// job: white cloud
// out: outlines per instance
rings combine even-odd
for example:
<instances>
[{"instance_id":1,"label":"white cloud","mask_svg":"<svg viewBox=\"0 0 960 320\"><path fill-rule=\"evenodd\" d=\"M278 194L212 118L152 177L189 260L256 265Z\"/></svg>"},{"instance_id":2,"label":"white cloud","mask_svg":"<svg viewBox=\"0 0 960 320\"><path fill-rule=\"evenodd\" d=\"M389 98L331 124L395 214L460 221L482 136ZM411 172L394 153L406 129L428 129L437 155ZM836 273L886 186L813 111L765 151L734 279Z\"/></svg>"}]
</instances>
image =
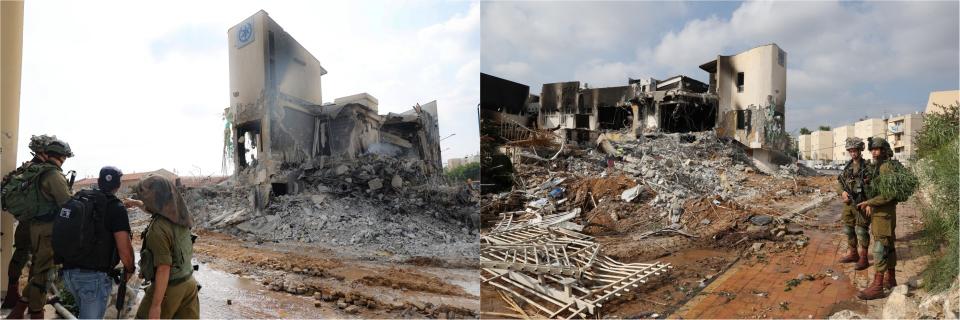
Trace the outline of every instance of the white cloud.
<instances>
[{"instance_id":1,"label":"white cloud","mask_svg":"<svg viewBox=\"0 0 960 320\"><path fill-rule=\"evenodd\" d=\"M658 26L674 16L686 14L684 3L619 2L484 2L482 16L482 59L481 70L537 88L544 83L574 80L572 72L583 69L595 59L604 59L608 61L624 52L632 52L653 44ZM645 75L633 73L632 77L640 77ZM626 79L617 75L617 79Z\"/></svg>"},{"instance_id":2,"label":"white cloud","mask_svg":"<svg viewBox=\"0 0 960 320\"><path fill-rule=\"evenodd\" d=\"M623 85L627 77L666 77L681 73L705 81L707 74L697 67L719 55L732 55L759 45L776 43L788 53L787 130L822 124L825 116L838 123L851 122L865 115L877 117L884 113L903 113L922 109L929 91L960 88L960 33L957 2L817 2L745 2L730 13L707 13L691 19L689 9L702 9L705 3L685 3L679 10L663 3L643 3L644 10L625 8L641 4L609 3L591 3L589 9L576 4L556 6L551 3L484 3L482 70L494 70L506 63L523 63L529 68L528 75L510 79L534 86L544 82L579 80L593 85ZM586 33L571 32L586 25L597 26ZM597 42L578 37L586 34L598 36ZM631 25L633 19L653 22L645 25Z\"/></svg>"},{"instance_id":3,"label":"white cloud","mask_svg":"<svg viewBox=\"0 0 960 320\"><path fill-rule=\"evenodd\" d=\"M529 64L524 62L512 61L506 63L497 65L493 67L493 71L496 76L507 78L523 78L528 76L532 70Z\"/></svg>"},{"instance_id":4,"label":"white cloud","mask_svg":"<svg viewBox=\"0 0 960 320\"><path fill-rule=\"evenodd\" d=\"M75 169L82 175L96 175L102 165L115 165L128 172L153 170L159 168L175 169L182 174L219 173L223 140L222 110L229 105L227 46L227 29L263 8L319 60L330 73L323 78L324 101L365 91L379 98L381 112L402 112L416 104L438 99L442 135L456 131L458 135L443 142L444 158L458 157L479 152L475 111L479 96L477 74L479 66L479 3L447 4L455 10L423 21L422 8L427 4L382 2L376 3L223 1L144 3L113 2L28 1L25 8L24 49L18 159L23 162L29 157L26 145L31 134L55 134L69 142L77 155L66 163L65 169ZM474 77L464 77L472 70Z\"/></svg>"}]
</instances>

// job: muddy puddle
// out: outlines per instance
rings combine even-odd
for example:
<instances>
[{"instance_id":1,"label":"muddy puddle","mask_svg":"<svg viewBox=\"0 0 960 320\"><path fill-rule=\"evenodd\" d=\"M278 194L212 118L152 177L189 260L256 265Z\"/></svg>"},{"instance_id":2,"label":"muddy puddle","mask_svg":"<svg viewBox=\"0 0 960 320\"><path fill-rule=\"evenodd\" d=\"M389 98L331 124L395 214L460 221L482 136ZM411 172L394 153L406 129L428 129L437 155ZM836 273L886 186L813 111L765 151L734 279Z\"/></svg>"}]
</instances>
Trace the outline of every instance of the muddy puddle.
<instances>
[{"instance_id":1,"label":"muddy puddle","mask_svg":"<svg viewBox=\"0 0 960 320\"><path fill-rule=\"evenodd\" d=\"M215 269L204 263L200 263L199 270L193 273L194 277L202 287L199 293L200 301L200 317L205 319L262 318L343 318L335 311L314 307L314 300L310 297L292 295L288 293L273 291L256 281L248 278L244 278ZM142 290L136 299L142 299ZM139 260L139 254L135 259Z\"/></svg>"},{"instance_id":2,"label":"muddy puddle","mask_svg":"<svg viewBox=\"0 0 960 320\"><path fill-rule=\"evenodd\" d=\"M314 307L314 301L311 297L298 296L281 292L272 291L254 280L240 277L213 269L206 265L201 265L199 271L194 273L195 278L203 286L200 292L200 302L201 318L333 318L338 317L336 312Z\"/></svg>"}]
</instances>

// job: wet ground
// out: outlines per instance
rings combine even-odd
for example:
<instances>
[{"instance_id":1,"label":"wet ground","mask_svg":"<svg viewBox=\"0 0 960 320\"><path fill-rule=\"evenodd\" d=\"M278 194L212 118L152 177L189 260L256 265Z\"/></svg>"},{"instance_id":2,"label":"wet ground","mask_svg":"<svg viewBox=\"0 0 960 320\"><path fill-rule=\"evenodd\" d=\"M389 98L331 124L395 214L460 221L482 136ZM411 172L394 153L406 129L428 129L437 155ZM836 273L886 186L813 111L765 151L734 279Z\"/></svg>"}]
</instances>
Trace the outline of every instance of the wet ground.
<instances>
[{"instance_id":1,"label":"wet ground","mask_svg":"<svg viewBox=\"0 0 960 320\"><path fill-rule=\"evenodd\" d=\"M230 318L334 318L339 316L330 310L314 307L314 299L271 290L254 280L240 277L211 268L207 265L201 265L200 270L194 274L198 282L203 286L200 293L201 318L225 319Z\"/></svg>"}]
</instances>

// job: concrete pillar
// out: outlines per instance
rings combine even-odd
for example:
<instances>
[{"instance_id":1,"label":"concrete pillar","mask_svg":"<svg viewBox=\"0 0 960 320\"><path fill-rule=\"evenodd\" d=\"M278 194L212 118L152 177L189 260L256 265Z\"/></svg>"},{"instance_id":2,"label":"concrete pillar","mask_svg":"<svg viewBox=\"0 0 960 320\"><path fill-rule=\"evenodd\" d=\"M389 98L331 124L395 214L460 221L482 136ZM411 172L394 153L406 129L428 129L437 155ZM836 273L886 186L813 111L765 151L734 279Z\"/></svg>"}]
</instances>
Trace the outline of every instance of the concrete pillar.
<instances>
[{"instance_id":1,"label":"concrete pillar","mask_svg":"<svg viewBox=\"0 0 960 320\"><path fill-rule=\"evenodd\" d=\"M0 78L0 132L0 174L4 175L16 168L17 154L17 144L19 124L20 80L21 76L23 20L24 4L22 0L12 1L0 1L0 66L2 66L2 78ZM12 253L12 249L15 219L9 213L4 211L0 216L0 287L5 293L7 286L7 268Z\"/></svg>"}]
</instances>

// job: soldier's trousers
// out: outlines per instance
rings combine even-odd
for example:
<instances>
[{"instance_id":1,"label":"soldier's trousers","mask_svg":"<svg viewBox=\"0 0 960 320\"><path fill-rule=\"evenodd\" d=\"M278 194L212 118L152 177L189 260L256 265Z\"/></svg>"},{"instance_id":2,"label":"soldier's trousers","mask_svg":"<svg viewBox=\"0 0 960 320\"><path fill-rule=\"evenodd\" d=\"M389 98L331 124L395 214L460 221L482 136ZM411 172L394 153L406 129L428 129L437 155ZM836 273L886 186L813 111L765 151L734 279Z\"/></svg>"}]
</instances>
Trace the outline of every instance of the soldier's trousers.
<instances>
[{"instance_id":1,"label":"soldier's trousers","mask_svg":"<svg viewBox=\"0 0 960 320\"><path fill-rule=\"evenodd\" d=\"M855 204L844 204L841 217L844 227L844 233L847 238L847 243L850 248L857 248L855 247L867 248L870 243L870 238L869 227L871 223L870 219L865 218L862 214L857 211Z\"/></svg>"},{"instance_id":2,"label":"soldier's trousers","mask_svg":"<svg viewBox=\"0 0 960 320\"><path fill-rule=\"evenodd\" d=\"M897 259L895 247L895 237L896 217L896 213L888 213L878 212L871 215L872 225L872 233L874 237L874 246L873 250L875 261L875 267L877 272L884 272L890 269L894 269L897 263Z\"/></svg>"},{"instance_id":3,"label":"soldier's trousers","mask_svg":"<svg viewBox=\"0 0 960 320\"><path fill-rule=\"evenodd\" d=\"M168 286L160 307L160 319L200 319L199 311L198 284L195 278L191 277L178 284ZM146 319L149 315L149 311L154 294L155 284L151 284L145 291L144 296L136 313L136 319Z\"/></svg>"},{"instance_id":4,"label":"soldier's trousers","mask_svg":"<svg viewBox=\"0 0 960 320\"><path fill-rule=\"evenodd\" d=\"M17 281L21 276L23 268L26 266L30 259L31 246L30 243L30 221L19 222L15 230L14 239L14 248L8 268L8 276L10 281Z\"/></svg>"},{"instance_id":5,"label":"soldier's trousers","mask_svg":"<svg viewBox=\"0 0 960 320\"><path fill-rule=\"evenodd\" d=\"M29 278L29 282L24 292L24 296L28 298L29 312L36 312L42 310L47 301L47 284L50 272L54 265L53 260L52 240L53 222L44 222L34 221L30 223L30 242L32 246L32 257Z\"/></svg>"}]
</instances>

